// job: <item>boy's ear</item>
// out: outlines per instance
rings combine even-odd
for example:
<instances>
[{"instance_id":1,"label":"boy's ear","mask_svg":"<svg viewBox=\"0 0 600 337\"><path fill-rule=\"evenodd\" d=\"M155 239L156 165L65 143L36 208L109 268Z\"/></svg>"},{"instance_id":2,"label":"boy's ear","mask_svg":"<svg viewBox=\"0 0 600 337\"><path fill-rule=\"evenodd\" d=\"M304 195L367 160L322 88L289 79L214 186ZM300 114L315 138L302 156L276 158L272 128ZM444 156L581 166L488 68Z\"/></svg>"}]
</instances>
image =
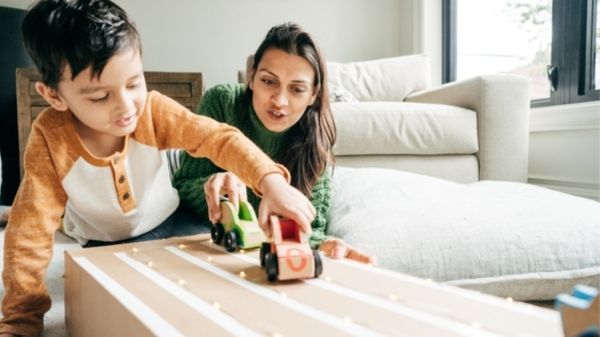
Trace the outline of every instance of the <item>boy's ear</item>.
<instances>
[{"instance_id":1,"label":"boy's ear","mask_svg":"<svg viewBox=\"0 0 600 337\"><path fill-rule=\"evenodd\" d=\"M36 91L55 109L59 111L64 111L68 109L67 105L63 98L60 96L56 90L46 85L43 82L39 81L35 83Z\"/></svg>"}]
</instances>

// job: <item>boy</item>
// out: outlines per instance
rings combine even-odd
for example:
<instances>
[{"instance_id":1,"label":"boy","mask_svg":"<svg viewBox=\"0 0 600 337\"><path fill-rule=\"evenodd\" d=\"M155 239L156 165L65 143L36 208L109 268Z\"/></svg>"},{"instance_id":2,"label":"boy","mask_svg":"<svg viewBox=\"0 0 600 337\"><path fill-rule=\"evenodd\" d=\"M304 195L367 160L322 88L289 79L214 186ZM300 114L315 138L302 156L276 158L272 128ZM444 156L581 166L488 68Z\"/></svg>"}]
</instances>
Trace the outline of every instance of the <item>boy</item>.
<instances>
[{"instance_id":1,"label":"boy","mask_svg":"<svg viewBox=\"0 0 600 337\"><path fill-rule=\"evenodd\" d=\"M269 214L275 213L292 218L309 228L315 212L309 200L287 184L289 173L285 168L274 163L236 129L190 112L172 100L156 92L147 93L142 68L140 39L135 27L121 8L107 0L41 0L29 12L23 21L23 34L25 45L44 80L35 84L37 90L52 106L40 114L34 123L24 159L25 173L15 200L5 234L4 266L3 279L6 291L2 304L3 319L0 323L0 335L38 336L43 328L43 315L51 306L44 280L45 271L52 255L53 236L62 215L65 232L84 245L89 241L113 242L137 237L159 226L178 206L178 197L170 182L164 150L168 148L182 148L194 156L206 156L225 169L235 172L245 183L264 195L259 212L259 220L264 227Z\"/></svg>"}]
</instances>

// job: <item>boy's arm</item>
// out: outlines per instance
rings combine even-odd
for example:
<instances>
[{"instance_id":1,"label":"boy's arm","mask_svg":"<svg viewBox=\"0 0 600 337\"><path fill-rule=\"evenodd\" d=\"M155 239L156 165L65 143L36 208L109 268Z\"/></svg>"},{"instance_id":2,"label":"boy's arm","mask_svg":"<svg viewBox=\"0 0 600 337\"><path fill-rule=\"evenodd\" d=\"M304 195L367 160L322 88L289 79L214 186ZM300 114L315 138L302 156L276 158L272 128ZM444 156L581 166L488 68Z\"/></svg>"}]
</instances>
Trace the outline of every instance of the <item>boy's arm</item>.
<instances>
[{"instance_id":1,"label":"boy's arm","mask_svg":"<svg viewBox=\"0 0 600 337\"><path fill-rule=\"evenodd\" d=\"M175 101L157 92L150 92L145 109L151 109L150 113L144 112L142 119L151 117L151 121L141 120L135 133L139 139L151 138L152 133L155 137L158 148L179 148L184 149L191 155L195 157L206 157L223 170L234 172L247 186L249 186L260 195L261 191L259 185L264 177L272 173L282 174L289 183L289 171L283 166L275 163L251 141L237 129L224 123L220 123L211 118L194 114Z\"/></svg>"},{"instance_id":2,"label":"boy's arm","mask_svg":"<svg viewBox=\"0 0 600 337\"><path fill-rule=\"evenodd\" d=\"M51 304L44 279L47 267L52 256L55 230L57 229L66 201L66 196L62 188L46 143L40 130L34 127L24 157L25 175L19 188L5 233L3 279L5 291L2 303L3 318L0 322L0 333L9 333L26 336L36 336L42 333L44 313L48 311Z\"/></svg>"},{"instance_id":3,"label":"boy's arm","mask_svg":"<svg viewBox=\"0 0 600 337\"><path fill-rule=\"evenodd\" d=\"M316 210L316 215L311 225L312 231L309 241L311 248L318 249L321 243L329 237L326 235L327 225L327 215L330 207L331 193L331 186L330 182L331 178L331 167L327 167L324 174L319 179L313 188L311 201Z\"/></svg>"},{"instance_id":4,"label":"boy's arm","mask_svg":"<svg viewBox=\"0 0 600 337\"><path fill-rule=\"evenodd\" d=\"M182 204L189 208L202 219L208 219L208 206L205 193L204 186L213 174L224 171L216 166L209 160L205 158L195 158L183 151L181 159L181 164L179 169L175 174L172 181L173 185L177 190ZM201 103L198 107L197 114L206 116L214 119L218 121L227 121L223 110L228 110L229 113L235 113L235 91L223 85L219 85L210 89L203 95Z\"/></svg>"}]
</instances>

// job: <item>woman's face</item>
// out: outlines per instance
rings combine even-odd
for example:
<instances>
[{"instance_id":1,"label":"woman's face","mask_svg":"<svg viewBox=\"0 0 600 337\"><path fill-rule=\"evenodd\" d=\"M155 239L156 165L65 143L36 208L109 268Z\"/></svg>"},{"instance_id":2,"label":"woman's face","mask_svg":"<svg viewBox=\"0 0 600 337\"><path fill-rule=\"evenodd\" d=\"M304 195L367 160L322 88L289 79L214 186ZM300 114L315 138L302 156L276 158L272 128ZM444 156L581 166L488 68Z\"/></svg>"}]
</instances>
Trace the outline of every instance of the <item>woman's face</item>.
<instances>
[{"instance_id":1,"label":"woman's face","mask_svg":"<svg viewBox=\"0 0 600 337\"><path fill-rule=\"evenodd\" d=\"M310 63L301 56L289 54L282 50L273 48L266 51L250 81L249 85L253 92L252 103L258 117L267 129L274 132L281 132L287 130L299 121L308 106L314 103L317 93L314 85L315 73Z\"/></svg>"}]
</instances>

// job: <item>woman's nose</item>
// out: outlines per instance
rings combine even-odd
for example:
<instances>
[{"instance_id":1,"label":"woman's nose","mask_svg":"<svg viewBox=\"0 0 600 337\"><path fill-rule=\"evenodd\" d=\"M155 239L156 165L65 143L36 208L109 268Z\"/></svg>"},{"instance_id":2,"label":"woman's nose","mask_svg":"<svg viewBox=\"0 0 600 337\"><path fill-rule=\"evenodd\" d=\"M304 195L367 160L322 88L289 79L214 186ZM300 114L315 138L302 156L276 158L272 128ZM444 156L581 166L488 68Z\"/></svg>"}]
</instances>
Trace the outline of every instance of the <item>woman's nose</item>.
<instances>
[{"instance_id":1,"label":"woman's nose","mask_svg":"<svg viewBox=\"0 0 600 337\"><path fill-rule=\"evenodd\" d=\"M285 90L278 90L273 94L272 99L271 97L273 103L280 107L282 106L286 106L288 105L288 101L287 96L285 92Z\"/></svg>"}]
</instances>

